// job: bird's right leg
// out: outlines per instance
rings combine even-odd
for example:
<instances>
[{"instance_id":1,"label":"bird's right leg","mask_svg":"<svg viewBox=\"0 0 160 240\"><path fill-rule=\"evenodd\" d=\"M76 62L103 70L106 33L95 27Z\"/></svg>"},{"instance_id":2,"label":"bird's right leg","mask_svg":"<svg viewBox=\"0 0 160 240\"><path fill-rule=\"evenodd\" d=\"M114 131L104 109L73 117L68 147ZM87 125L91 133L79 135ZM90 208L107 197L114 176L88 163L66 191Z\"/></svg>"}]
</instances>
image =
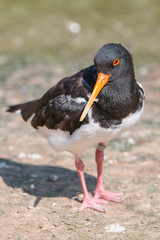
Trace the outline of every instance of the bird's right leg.
<instances>
[{"instance_id":1,"label":"bird's right leg","mask_svg":"<svg viewBox=\"0 0 160 240\"><path fill-rule=\"evenodd\" d=\"M82 160L77 156L76 157L75 163L80 180L82 188L83 194L84 196L83 201L80 207L79 211L81 211L85 209L86 208L91 208L97 211L104 212L104 209L100 206L97 204L106 204L107 202L107 201L100 199L95 199L90 196L88 192L85 180L84 173L84 164Z\"/></svg>"},{"instance_id":2,"label":"bird's right leg","mask_svg":"<svg viewBox=\"0 0 160 240\"><path fill-rule=\"evenodd\" d=\"M94 196L94 199L97 199L102 198L106 200L106 201L121 202L123 201L119 197L123 195L123 193L119 193L111 192L106 191L103 186L102 175L102 166L104 158L104 153L105 145L102 143L100 143L96 151L96 160L95 158L97 165L97 185Z\"/></svg>"}]
</instances>

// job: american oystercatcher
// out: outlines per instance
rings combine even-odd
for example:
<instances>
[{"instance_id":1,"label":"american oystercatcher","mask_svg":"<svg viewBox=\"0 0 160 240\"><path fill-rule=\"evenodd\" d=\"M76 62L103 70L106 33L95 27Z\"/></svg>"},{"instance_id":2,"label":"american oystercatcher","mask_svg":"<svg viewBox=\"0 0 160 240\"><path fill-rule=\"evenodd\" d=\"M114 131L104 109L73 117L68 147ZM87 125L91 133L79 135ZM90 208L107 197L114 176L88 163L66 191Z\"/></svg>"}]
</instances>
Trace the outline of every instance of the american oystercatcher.
<instances>
[{"instance_id":1,"label":"american oystercatcher","mask_svg":"<svg viewBox=\"0 0 160 240\"><path fill-rule=\"evenodd\" d=\"M81 211L86 208L91 208L98 211L105 211L99 204L105 204L109 201L117 202L121 202L122 193L113 193L104 190L102 179L102 167L105 145L110 141L126 130L138 121L143 111L144 103L144 94L142 86L136 81L134 73L132 58L129 52L120 44L109 43L100 48L94 58L94 64L80 71L73 76L64 78L43 95L40 99L35 100L25 103L9 107L8 112L20 112L24 121L30 121L33 127L44 134L55 151L69 151L75 155L75 163L82 187L84 198L79 210ZM97 167L97 184L93 198L88 194L84 176L84 164L80 157L88 148L98 143L98 145L95 156Z\"/></svg>"}]
</instances>

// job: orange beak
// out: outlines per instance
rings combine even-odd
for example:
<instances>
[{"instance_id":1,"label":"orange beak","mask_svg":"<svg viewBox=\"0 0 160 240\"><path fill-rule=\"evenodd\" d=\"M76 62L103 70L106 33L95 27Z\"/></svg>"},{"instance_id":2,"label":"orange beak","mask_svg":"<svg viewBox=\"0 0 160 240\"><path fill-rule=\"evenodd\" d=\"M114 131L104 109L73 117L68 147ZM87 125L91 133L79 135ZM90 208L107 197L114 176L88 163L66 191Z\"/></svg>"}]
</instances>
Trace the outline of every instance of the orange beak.
<instances>
[{"instance_id":1,"label":"orange beak","mask_svg":"<svg viewBox=\"0 0 160 240\"><path fill-rule=\"evenodd\" d=\"M98 76L97 80L91 95L87 103L87 104L84 109L79 120L80 122L83 121L88 112L92 105L93 105L94 101L103 87L104 87L109 80L109 77L112 75L108 75L101 73L99 73Z\"/></svg>"}]
</instances>

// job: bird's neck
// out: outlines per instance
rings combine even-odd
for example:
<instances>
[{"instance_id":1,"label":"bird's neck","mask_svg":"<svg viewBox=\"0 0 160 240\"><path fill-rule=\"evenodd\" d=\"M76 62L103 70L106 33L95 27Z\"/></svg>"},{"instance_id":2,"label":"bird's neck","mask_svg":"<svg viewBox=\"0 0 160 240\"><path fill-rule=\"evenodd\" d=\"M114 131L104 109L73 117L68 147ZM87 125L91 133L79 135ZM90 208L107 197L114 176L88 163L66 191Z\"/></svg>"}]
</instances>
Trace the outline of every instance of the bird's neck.
<instances>
[{"instance_id":1,"label":"bird's neck","mask_svg":"<svg viewBox=\"0 0 160 240\"><path fill-rule=\"evenodd\" d=\"M116 81L111 83L108 82L104 88L101 91L98 97L99 102L95 103L95 107L96 109L97 107L98 111L102 111L105 112L107 117L115 119L123 118L127 116L135 109L138 104L139 98L139 92L137 86L136 80L134 78L132 79L126 78L128 79L123 78L125 79L118 79L117 83Z\"/></svg>"}]
</instances>

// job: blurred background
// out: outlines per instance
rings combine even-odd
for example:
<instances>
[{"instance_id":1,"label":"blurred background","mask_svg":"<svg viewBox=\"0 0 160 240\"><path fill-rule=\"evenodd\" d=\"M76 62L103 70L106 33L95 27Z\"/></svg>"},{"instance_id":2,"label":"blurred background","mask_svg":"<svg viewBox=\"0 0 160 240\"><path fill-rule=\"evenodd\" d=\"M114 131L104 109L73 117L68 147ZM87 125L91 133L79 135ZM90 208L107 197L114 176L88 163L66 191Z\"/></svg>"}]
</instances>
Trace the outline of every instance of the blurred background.
<instances>
[{"instance_id":1,"label":"blurred background","mask_svg":"<svg viewBox=\"0 0 160 240\"><path fill-rule=\"evenodd\" d=\"M62 0L33 0L16 0L12 1L8 0L0 0L0 82L1 86L6 85L12 100L5 100L2 91L1 96L3 99L3 104L7 104L14 101L15 92L18 87L22 93L21 100L27 100L30 94L34 97L39 97L46 90L56 82L65 76L75 73L76 71L93 63L93 57L96 51L104 44L109 42L122 43L132 54L134 58L134 64L136 68L136 73L140 81L138 74L143 76L148 73L148 67L155 64L160 64L160 46L159 42L160 36L160 1L156 0L137 0L131 1L123 0L119 1L93 0L84 0L78 1L70 0L66 1ZM32 92L27 93L32 87ZM20 93L16 92L16 95Z\"/></svg>"},{"instance_id":2,"label":"blurred background","mask_svg":"<svg viewBox=\"0 0 160 240\"><path fill-rule=\"evenodd\" d=\"M103 0L0 0L0 153L0 186L1 190L0 205L1 233L0 240L13 239L43 239L47 240L56 239L81 239L107 239L122 240L134 239L138 240L159 239L160 198L159 200L160 187L160 92L160 0L113 0L109 1ZM97 50L104 44L109 42L120 43L126 47L133 56L135 68L136 79L143 84L146 98L144 113L140 121L120 138L116 139L107 145L103 170L105 187L112 190L125 193L123 204L108 204L106 214L98 214L92 211L86 211L82 214L77 214L79 203L75 200L81 190L74 164L74 158L71 154L62 152L57 153L49 147L47 141L40 136L16 114L5 113L7 106L39 98L58 81L66 76L70 76L83 68L93 64L93 58ZM86 165L85 171L90 174L86 176L90 192L95 185L96 168L93 160L95 149L93 146L83 155ZM126 228L126 233L114 235L105 232L104 226L113 223L118 223ZM53 179L52 174L58 175L59 180L54 182L46 179ZM37 207L33 209L34 203L40 201Z\"/></svg>"}]
</instances>

